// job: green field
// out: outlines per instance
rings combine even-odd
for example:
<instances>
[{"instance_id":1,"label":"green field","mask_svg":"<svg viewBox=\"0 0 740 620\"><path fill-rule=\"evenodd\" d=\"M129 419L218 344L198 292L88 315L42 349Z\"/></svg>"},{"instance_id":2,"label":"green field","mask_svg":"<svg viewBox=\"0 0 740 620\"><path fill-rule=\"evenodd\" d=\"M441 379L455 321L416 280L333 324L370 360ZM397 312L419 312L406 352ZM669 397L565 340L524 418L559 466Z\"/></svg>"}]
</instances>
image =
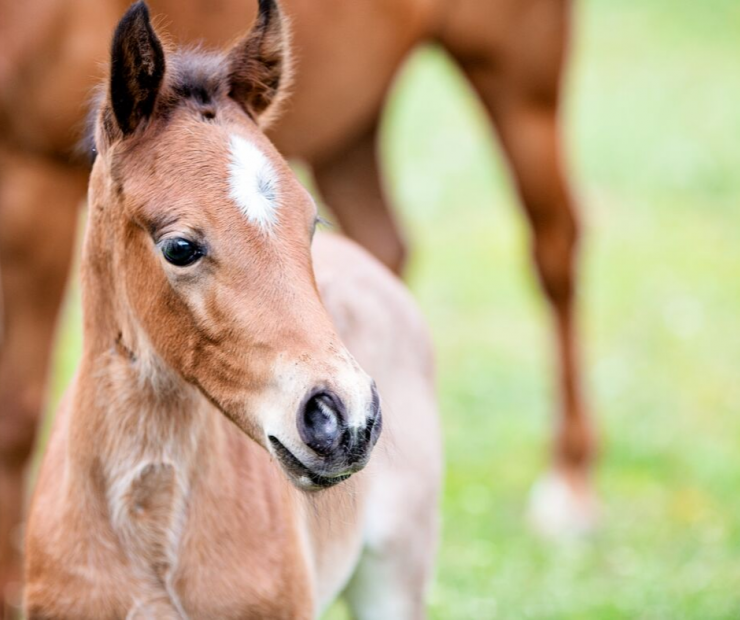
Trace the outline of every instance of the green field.
<instances>
[{"instance_id":1,"label":"green field","mask_svg":"<svg viewBox=\"0 0 740 620\"><path fill-rule=\"evenodd\" d=\"M737 0L585 0L579 3L566 110L569 159L584 217L583 276L580 295L589 393L603 438L597 482L602 501L602 525L590 538L558 542L541 540L531 533L523 517L530 487L545 467L553 399L548 317L530 268L527 234L497 145L492 142L484 114L444 53L425 48L411 60L399 82L383 131L391 188L414 245L409 281L431 324L437 345L441 409L445 425L447 470L443 506L443 536L431 606L432 618L485 620L491 618L635 619L740 618L740 206L740 5ZM70 301L55 376L55 395L66 382L78 355L76 303ZM329 613L330 618L345 617L340 607Z\"/></svg>"}]
</instances>

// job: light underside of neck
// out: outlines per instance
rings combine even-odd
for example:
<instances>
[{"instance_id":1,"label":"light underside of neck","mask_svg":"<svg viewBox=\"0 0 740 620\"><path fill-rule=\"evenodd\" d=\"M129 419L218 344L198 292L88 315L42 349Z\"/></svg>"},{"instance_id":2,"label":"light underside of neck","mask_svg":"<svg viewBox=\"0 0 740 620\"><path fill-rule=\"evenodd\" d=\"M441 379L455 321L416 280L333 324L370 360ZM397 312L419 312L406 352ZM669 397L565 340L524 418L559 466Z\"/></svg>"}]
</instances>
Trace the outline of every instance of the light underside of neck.
<instances>
[{"instance_id":1,"label":"light underside of neck","mask_svg":"<svg viewBox=\"0 0 740 620\"><path fill-rule=\"evenodd\" d=\"M210 440L219 414L198 390L184 381L154 355L135 354L119 345L114 345L94 356L89 351L84 355L73 393L71 419L75 431L69 438L76 443L72 451L84 454L102 464L104 469L110 472L141 462L171 462L187 470L193 469L196 458Z\"/></svg>"}]
</instances>

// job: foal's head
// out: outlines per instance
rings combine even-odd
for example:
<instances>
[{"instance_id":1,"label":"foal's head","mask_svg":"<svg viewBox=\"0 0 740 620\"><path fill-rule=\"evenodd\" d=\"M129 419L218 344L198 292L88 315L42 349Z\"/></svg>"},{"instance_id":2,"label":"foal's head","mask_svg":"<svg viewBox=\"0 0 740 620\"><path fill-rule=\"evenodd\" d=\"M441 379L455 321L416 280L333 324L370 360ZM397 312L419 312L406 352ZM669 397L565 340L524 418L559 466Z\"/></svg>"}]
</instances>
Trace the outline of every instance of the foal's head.
<instances>
[{"instance_id":1,"label":"foal's head","mask_svg":"<svg viewBox=\"0 0 740 620\"><path fill-rule=\"evenodd\" d=\"M320 300L314 279L310 248L317 217L315 203L260 129L284 91L288 64L285 26L276 0L259 0L259 15L250 33L224 56L194 52L166 52L151 25L145 3L133 4L113 35L110 85L97 117L95 139L98 155L92 173L89 200L91 207L85 257L87 337L115 349L155 385L166 385L161 376L178 376L194 386L247 434L271 451L294 482L303 489L330 486L364 465L380 431L380 408L375 386L342 345Z\"/></svg>"}]
</instances>

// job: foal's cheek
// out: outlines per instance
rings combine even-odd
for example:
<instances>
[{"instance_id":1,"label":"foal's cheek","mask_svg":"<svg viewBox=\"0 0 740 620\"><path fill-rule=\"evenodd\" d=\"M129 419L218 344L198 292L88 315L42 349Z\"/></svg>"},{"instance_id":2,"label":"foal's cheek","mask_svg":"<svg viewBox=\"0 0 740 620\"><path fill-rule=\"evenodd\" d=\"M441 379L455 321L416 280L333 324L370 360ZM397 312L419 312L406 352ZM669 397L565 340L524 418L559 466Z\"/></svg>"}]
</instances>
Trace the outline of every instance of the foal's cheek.
<instances>
[{"instance_id":1,"label":"foal's cheek","mask_svg":"<svg viewBox=\"0 0 740 620\"><path fill-rule=\"evenodd\" d=\"M179 372L183 355L187 348L192 321L188 309L171 285L159 264L154 260L148 264L145 260L137 269L132 281L137 283L135 287L129 287L129 296L143 331L148 334L151 345L156 353L169 365Z\"/></svg>"}]
</instances>

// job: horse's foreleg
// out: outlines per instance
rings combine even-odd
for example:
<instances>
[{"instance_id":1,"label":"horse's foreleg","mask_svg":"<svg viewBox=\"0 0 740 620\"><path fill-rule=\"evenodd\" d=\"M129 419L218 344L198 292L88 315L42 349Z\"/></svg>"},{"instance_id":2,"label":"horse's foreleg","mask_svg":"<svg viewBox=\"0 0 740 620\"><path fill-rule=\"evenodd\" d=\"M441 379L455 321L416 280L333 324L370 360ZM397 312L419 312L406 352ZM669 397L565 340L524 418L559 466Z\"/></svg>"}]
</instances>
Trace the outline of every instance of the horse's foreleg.
<instances>
[{"instance_id":1,"label":"horse's foreleg","mask_svg":"<svg viewBox=\"0 0 740 620\"><path fill-rule=\"evenodd\" d=\"M328 159L314 164L314 172L318 186L327 205L334 213L341 227L346 234L367 249L396 273L400 274L404 266L406 254L406 246L396 221L386 202L377 157L377 132L374 126Z\"/></svg>"},{"instance_id":2,"label":"horse's foreleg","mask_svg":"<svg viewBox=\"0 0 740 620\"><path fill-rule=\"evenodd\" d=\"M43 402L47 369L56 318L68 273L77 218L77 206L84 194L85 175L57 164L0 150L0 274L3 315L0 339L0 610L16 601L20 583L20 526L22 519L26 467L33 448L36 428Z\"/></svg>"},{"instance_id":3,"label":"horse's foreleg","mask_svg":"<svg viewBox=\"0 0 740 620\"><path fill-rule=\"evenodd\" d=\"M540 282L551 308L555 333L557 358L559 366L560 411L554 448L554 471L535 488L532 510L537 525L547 530L582 529L589 526L593 517L593 504L589 487L589 472L594 454L594 440L582 395L576 323L575 298L578 226L574 204L567 191L559 163L558 128L554 109L541 109L522 102L498 113L497 120L514 170L531 227L533 256Z\"/></svg>"},{"instance_id":4,"label":"horse's foreleg","mask_svg":"<svg viewBox=\"0 0 740 620\"><path fill-rule=\"evenodd\" d=\"M505 36L488 49L483 30L488 22L484 18L472 23L454 24L445 41L479 94L499 133L532 231L532 253L539 280L551 308L556 344L560 398L553 471L534 489L532 514L538 527L551 533L587 529L593 521L595 508L589 475L595 451L595 443L582 392L577 336L575 302L578 225L576 208L565 178L558 113L561 75L569 25L568 2L523 3L521 13L512 12ZM474 12L462 13L473 20Z\"/></svg>"}]
</instances>

